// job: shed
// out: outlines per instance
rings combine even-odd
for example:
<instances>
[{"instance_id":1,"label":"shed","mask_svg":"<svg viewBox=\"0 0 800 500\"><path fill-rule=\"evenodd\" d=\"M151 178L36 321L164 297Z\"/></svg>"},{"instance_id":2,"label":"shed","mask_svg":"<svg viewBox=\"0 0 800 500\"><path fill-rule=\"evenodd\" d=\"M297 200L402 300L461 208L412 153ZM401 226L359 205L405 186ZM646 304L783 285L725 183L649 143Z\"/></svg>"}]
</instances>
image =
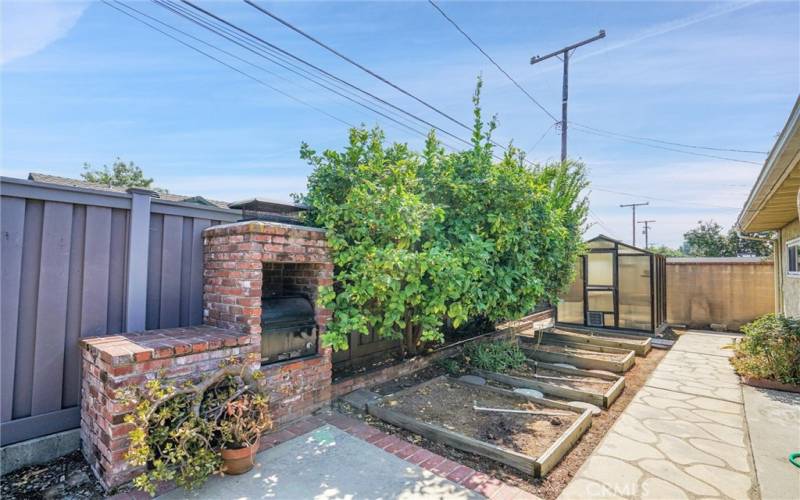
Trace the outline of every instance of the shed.
<instances>
[{"instance_id":1,"label":"shed","mask_svg":"<svg viewBox=\"0 0 800 500\"><path fill-rule=\"evenodd\" d=\"M561 324L587 327L654 333L666 320L666 257L623 243L602 234L586 242L587 253L578 258L575 279L568 290L561 296L556 312L556 321Z\"/></svg>"}]
</instances>

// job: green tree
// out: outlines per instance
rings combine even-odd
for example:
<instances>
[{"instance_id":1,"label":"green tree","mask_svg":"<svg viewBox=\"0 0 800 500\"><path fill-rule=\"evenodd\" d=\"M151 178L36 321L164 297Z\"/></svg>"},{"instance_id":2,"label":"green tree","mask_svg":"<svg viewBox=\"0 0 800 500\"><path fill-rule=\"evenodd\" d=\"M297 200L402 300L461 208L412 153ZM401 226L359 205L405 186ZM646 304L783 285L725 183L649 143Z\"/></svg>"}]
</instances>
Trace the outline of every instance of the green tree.
<instances>
[{"instance_id":1,"label":"green tree","mask_svg":"<svg viewBox=\"0 0 800 500\"><path fill-rule=\"evenodd\" d=\"M105 165L100 169L95 169L88 163L84 163L81 176L84 180L109 186L124 187L138 187L156 190L159 192L167 192L166 190L152 187L153 179L145 177L141 168L135 165L133 161L127 162L123 161L118 157L109 169L109 165Z\"/></svg>"},{"instance_id":2,"label":"green tree","mask_svg":"<svg viewBox=\"0 0 800 500\"><path fill-rule=\"evenodd\" d=\"M648 250L656 254L662 255L668 257L680 257L685 255L680 249L674 249L664 245L651 245Z\"/></svg>"},{"instance_id":3,"label":"green tree","mask_svg":"<svg viewBox=\"0 0 800 500\"><path fill-rule=\"evenodd\" d=\"M686 255L702 257L720 257L729 256L730 251L728 239L724 233L721 225L713 221L697 221L699 226L684 233L684 243L681 249Z\"/></svg>"},{"instance_id":4,"label":"green tree","mask_svg":"<svg viewBox=\"0 0 800 500\"><path fill-rule=\"evenodd\" d=\"M713 221L699 221L697 227L684 234L684 243L681 249L686 255L705 257L725 257L748 256L766 257L772 255L772 244L766 241L748 239L740 237L733 227L725 234L721 225ZM769 235L765 233L756 236L766 239Z\"/></svg>"},{"instance_id":5,"label":"green tree","mask_svg":"<svg viewBox=\"0 0 800 500\"><path fill-rule=\"evenodd\" d=\"M304 200L311 208L307 220L326 228L335 268L335 285L320 290L320 303L334 311L323 341L337 349L346 348L350 332L402 339L407 352L414 354L423 342L442 340L442 325L447 321L456 327L473 317L482 315L494 319L518 317L544 298L553 299L573 278L575 257L582 248L581 239L587 204L579 195L586 183L583 165L569 163L526 169L523 155L512 146L500 161L494 162L491 136L495 122L483 123L479 102L480 81L475 96L475 121L471 149L447 154L431 132L422 153L413 152L404 144L386 145L381 130L351 129L348 146L341 152L328 150L319 155L304 143L300 155L314 167Z\"/></svg>"}]
</instances>

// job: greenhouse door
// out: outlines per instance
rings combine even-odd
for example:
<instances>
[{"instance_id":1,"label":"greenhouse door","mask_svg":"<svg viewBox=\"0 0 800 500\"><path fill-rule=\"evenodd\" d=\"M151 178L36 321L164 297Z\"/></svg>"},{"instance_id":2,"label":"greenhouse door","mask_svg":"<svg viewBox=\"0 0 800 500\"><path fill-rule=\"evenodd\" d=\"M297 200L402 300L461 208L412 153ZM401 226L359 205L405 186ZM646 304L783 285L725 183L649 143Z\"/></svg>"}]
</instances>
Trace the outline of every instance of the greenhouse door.
<instances>
[{"instance_id":1,"label":"greenhouse door","mask_svg":"<svg viewBox=\"0 0 800 500\"><path fill-rule=\"evenodd\" d=\"M605 327L616 328L618 324L618 300L616 251L612 249L600 249L594 248L586 257L586 269L585 302L586 306L585 313L585 325L592 327Z\"/></svg>"}]
</instances>

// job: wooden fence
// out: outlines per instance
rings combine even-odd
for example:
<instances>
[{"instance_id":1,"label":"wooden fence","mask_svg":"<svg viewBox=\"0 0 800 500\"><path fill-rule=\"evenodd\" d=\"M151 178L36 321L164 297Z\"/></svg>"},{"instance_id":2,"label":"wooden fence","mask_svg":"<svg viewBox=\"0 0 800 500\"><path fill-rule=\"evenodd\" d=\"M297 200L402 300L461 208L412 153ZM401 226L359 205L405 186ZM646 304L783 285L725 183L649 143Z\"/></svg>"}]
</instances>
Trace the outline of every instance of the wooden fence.
<instances>
[{"instance_id":1,"label":"wooden fence","mask_svg":"<svg viewBox=\"0 0 800 500\"><path fill-rule=\"evenodd\" d=\"M80 426L80 384L81 356L77 340L82 337L202 323L203 264L201 231L210 225L238 220L241 212L204 205L172 202L152 197L147 191L133 189L126 193L99 191L0 177L0 233L2 241L0 264L2 304L0 325L0 446Z\"/></svg>"}]
</instances>

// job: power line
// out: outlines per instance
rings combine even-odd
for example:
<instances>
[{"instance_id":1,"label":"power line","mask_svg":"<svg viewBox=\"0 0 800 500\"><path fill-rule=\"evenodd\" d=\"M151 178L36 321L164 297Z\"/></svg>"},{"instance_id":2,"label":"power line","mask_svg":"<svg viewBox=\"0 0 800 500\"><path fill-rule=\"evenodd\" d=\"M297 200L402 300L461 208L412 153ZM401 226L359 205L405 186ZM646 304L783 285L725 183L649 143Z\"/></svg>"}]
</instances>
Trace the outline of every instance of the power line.
<instances>
[{"instance_id":1,"label":"power line","mask_svg":"<svg viewBox=\"0 0 800 500\"><path fill-rule=\"evenodd\" d=\"M471 146L472 143L432 123L361 88L285 50L242 28L187 0L180 0L185 4L202 13L242 33L255 40L272 48L301 63L313 68L329 77L334 79L362 93L391 107L396 110L421 122L432 128L449 136L454 139ZM493 155L497 159L503 159L496 155ZM503 146L493 143L504 149Z\"/></svg>"},{"instance_id":2,"label":"power line","mask_svg":"<svg viewBox=\"0 0 800 500\"><path fill-rule=\"evenodd\" d=\"M723 148L688 144L661 140L652 138L631 135L619 133L593 127L576 122L570 121L571 124L595 131L627 138L632 139L648 141L669 145L677 146L694 149L700 149L714 151L742 153L767 155L768 152L752 150L728 148Z\"/></svg>"},{"instance_id":3,"label":"power line","mask_svg":"<svg viewBox=\"0 0 800 500\"><path fill-rule=\"evenodd\" d=\"M467 125L420 98L366 67L328 45L297 27L269 11L249 0L244 0L244 2L264 14L332 53L338 57L355 66L363 71L423 105L454 123L471 132L473 127ZM188 0L181 0L185 3L192 5Z\"/></svg>"},{"instance_id":4,"label":"power line","mask_svg":"<svg viewBox=\"0 0 800 500\"><path fill-rule=\"evenodd\" d=\"M591 217L595 220L595 222L608 232L610 236L614 236L615 238L619 239L618 235L607 225L604 222L596 213L589 209L589 213Z\"/></svg>"},{"instance_id":5,"label":"power line","mask_svg":"<svg viewBox=\"0 0 800 500\"><path fill-rule=\"evenodd\" d=\"M581 125L573 123L577 127L576 130L584 133L598 136L641 145L653 148L671 151L689 155L704 157L747 164L761 165L761 163L753 161L720 156L682 150L670 147L653 144L636 140L628 139L621 137L616 137L605 132L601 133L594 130L587 129Z\"/></svg>"},{"instance_id":6,"label":"power line","mask_svg":"<svg viewBox=\"0 0 800 500\"><path fill-rule=\"evenodd\" d=\"M723 148L698 145L694 145L638 136L629 135L593 127L576 122L570 120L568 123L580 127L596 132L629 139L654 142L667 145L684 147L684 148L708 150L713 151L753 154L768 154L767 152L751 150L730 148ZM556 122L561 122L537 101L503 68L478 44L450 17L432 0L428 0L431 5L458 31L519 89ZM758 164L760 163L708 155L702 155L714 158L749 163ZM651 147L657 147L657 146L649 144L642 144ZM693 153L675 150L675 151L691 154Z\"/></svg>"},{"instance_id":7,"label":"power line","mask_svg":"<svg viewBox=\"0 0 800 500\"><path fill-rule=\"evenodd\" d=\"M354 127L354 125L338 117L284 91L222 60L168 33L153 25L114 5L107 0L102 0L106 5L166 36L194 51L203 55L250 79L279 93L284 96L319 112L349 127ZM125 7L130 8L126 4Z\"/></svg>"},{"instance_id":8,"label":"power line","mask_svg":"<svg viewBox=\"0 0 800 500\"><path fill-rule=\"evenodd\" d=\"M539 138L527 152L528 153L532 152L544 139L550 131L552 129L556 126L558 122L553 122L542 134Z\"/></svg>"},{"instance_id":9,"label":"power line","mask_svg":"<svg viewBox=\"0 0 800 500\"><path fill-rule=\"evenodd\" d=\"M673 199L661 198L643 195L637 193L633 193L615 190L599 187L593 184L589 188L590 190L594 190L627 196L647 199L650 200L666 202L676 205L680 205L689 204L702 207L732 210L740 210L740 207L733 207L709 204L700 203L682 200L678 203Z\"/></svg>"},{"instance_id":10,"label":"power line","mask_svg":"<svg viewBox=\"0 0 800 500\"><path fill-rule=\"evenodd\" d=\"M315 80L316 76L287 61L290 67L264 54L260 53L219 31L212 25L203 24L203 20L190 19L175 9L173 5L158 0L154 0L155 3L201 26L223 38L305 79L335 94L392 122L410 131L423 137L428 135L424 132L419 130L363 103L363 98L355 93L342 88L334 89L325 84ZM125 6L169 28L249 65L271 74L293 84L297 84L277 73L271 71L266 68L218 47L170 25L130 6ZM452 149L456 149L452 145L442 142ZM351 96L345 95L341 92L346 92Z\"/></svg>"},{"instance_id":11,"label":"power line","mask_svg":"<svg viewBox=\"0 0 800 500\"><path fill-rule=\"evenodd\" d=\"M293 62L278 52L256 44L242 35L223 26L213 24L200 16L180 5L166 0L152 0L159 6L170 11L219 36L270 62L346 99L351 101L353 100L320 82L325 82L333 86L340 91L362 101L373 103L359 94L340 84L336 80L326 79ZM374 102L377 106L396 117L400 116L390 108L379 102ZM259 65L253 65L289 82L295 84L281 75L273 73ZM219 50L216 46L208 43L181 31L183 34ZM142 12L142 14L175 30L172 26ZM249 64L254 64L233 54L232 56ZM416 133L423 133L418 130L412 129ZM410 129L405 123L401 125ZM357 104L363 107L362 103Z\"/></svg>"},{"instance_id":12,"label":"power line","mask_svg":"<svg viewBox=\"0 0 800 500\"><path fill-rule=\"evenodd\" d=\"M428 0L430 5L434 8L448 21L478 50L504 75L540 109L550 117L555 123L560 121L547 109L540 103L524 88L504 69L481 47L452 19L432 0Z\"/></svg>"}]
</instances>

